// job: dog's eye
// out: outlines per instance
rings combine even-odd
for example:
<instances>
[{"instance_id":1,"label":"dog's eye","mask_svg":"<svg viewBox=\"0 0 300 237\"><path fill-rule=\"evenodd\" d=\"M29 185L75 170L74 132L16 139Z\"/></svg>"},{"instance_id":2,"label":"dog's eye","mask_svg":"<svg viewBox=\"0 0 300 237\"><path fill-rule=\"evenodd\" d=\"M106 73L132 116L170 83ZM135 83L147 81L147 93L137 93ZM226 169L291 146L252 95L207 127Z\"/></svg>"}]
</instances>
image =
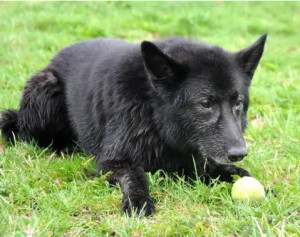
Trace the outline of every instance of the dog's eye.
<instances>
[{"instance_id":1,"label":"dog's eye","mask_svg":"<svg viewBox=\"0 0 300 237\"><path fill-rule=\"evenodd\" d=\"M212 104L212 101L208 100L203 100L202 102L201 100L201 105L205 108L211 108Z\"/></svg>"},{"instance_id":2,"label":"dog's eye","mask_svg":"<svg viewBox=\"0 0 300 237\"><path fill-rule=\"evenodd\" d=\"M242 100L238 99L237 101L236 99L235 105L236 107L240 107L242 104Z\"/></svg>"}]
</instances>

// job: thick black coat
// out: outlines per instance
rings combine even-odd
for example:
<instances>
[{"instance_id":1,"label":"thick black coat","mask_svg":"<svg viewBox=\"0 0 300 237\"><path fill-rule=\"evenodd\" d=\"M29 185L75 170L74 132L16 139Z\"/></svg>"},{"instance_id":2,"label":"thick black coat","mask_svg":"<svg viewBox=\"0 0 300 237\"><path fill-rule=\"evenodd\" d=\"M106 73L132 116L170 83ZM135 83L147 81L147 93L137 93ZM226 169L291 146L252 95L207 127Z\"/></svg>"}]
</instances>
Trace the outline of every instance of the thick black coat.
<instances>
[{"instance_id":1,"label":"thick black coat","mask_svg":"<svg viewBox=\"0 0 300 237\"><path fill-rule=\"evenodd\" d=\"M145 215L154 213L154 206L147 187L145 172L154 172L161 169L169 173L175 172L182 173L191 178L195 178L195 168L199 176L220 177L220 180L232 181L231 175L236 174L243 176L250 174L246 171L230 163L242 159L246 154L243 132L246 126L246 117L249 101L248 91L252 77L262 55L266 38L265 34L251 46L237 53L230 53L218 47L183 38L172 38L151 43L133 44L119 40L99 39L79 43L62 50L45 69L33 76L25 88L19 111L8 110L2 114L1 128L4 139L13 140L14 136L26 141L34 140L41 146L51 146L58 151L71 146L76 142L88 153L96 156L98 169L104 173L112 171L111 181L120 182L124 196L122 210L130 214L133 206L139 213L144 205Z\"/></svg>"}]
</instances>

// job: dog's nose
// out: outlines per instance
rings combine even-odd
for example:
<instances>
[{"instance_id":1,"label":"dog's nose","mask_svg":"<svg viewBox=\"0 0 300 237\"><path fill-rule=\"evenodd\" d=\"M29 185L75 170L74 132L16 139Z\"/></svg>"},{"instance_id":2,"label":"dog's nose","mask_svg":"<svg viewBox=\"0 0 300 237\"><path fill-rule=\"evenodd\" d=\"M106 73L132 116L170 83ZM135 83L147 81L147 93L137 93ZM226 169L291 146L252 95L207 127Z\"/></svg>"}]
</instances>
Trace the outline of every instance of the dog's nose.
<instances>
[{"instance_id":1,"label":"dog's nose","mask_svg":"<svg viewBox=\"0 0 300 237\"><path fill-rule=\"evenodd\" d=\"M234 148L230 148L228 152L228 159L233 162L240 161L246 156L247 156L247 153L246 148L240 148L232 147Z\"/></svg>"}]
</instances>

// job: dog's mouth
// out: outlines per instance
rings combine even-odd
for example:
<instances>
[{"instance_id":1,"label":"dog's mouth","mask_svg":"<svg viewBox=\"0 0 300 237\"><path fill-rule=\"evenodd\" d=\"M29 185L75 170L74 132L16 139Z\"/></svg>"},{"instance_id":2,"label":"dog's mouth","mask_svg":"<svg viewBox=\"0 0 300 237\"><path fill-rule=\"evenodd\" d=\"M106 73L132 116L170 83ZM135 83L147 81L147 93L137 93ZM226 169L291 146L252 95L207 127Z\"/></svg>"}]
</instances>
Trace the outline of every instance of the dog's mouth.
<instances>
[{"instance_id":1,"label":"dog's mouth","mask_svg":"<svg viewBox=\"0 0 300 237\"><path fill-rule=\"evenodd\" d=\"M219 165L232 165L237 162L242 161L245 156L246 158L246 153L245 151L245 155L233 155L215 152L217 154L208 154L208 152L199 152L198 154L202 156L205 160L209 162L210 161Z\"/></svg>"},{"instance_id":2,"label":"dog's mouth","mask_svg":"<svg viewBox=\"0 0 300 237\"><path fill-rule=\"evenodd\" d=\"M209 159L218 164L223 165L231 165L235 163L243 160L247 155L246 151L243 151L243 153L223 155L224 154L222 154L215 156L211 155L206 158Z\"/></svg>"},{"instance_id":3,"label":"dog's mouth","mask_svg":"<svg viewBox=\"0 0 300 237\"><path fill-rule=\"evenodd\" d=\"M231 165L235 162L230 161L228 158L211 158L209 159L216 163L220 165Z\"/></svg>"},{"instance_id":4,"label":"dog's mouth","mask_svg":"<svg viewBox=\"0 0 300 237\"><path fill-rule=\"evenodd\" d=\"M243 160L243 158L233 159L229 159L229 157L225 156L221 157L208 157L207 160L210 160L216 163L216 164L223 165L231 165L242 160Z\"/></svg>"}]
</instances>

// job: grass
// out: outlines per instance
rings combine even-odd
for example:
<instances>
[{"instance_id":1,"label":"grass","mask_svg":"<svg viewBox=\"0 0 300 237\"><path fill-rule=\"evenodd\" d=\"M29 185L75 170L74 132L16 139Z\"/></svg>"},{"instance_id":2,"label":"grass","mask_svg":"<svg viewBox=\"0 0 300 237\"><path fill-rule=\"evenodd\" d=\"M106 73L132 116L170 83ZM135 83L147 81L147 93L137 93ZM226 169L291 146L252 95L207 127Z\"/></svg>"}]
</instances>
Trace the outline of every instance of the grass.
<instances>
[{"instance_id":1,"label":"grass","mask_svg":"<svg viewBox=\"0 0 300 237\"><path fill-rule=\"evenodd\" d=\"M258 206L249 206L245 204L233 202L230 195L231 185L225 183L209 188L196 180L193 186L187 184L180 180L176 183L168 178L163 179L157 174L148 176L151 194L155 202L157 212L153 217L136 219L127 217L121 214L119 208L122 196L119 187L109 187L104 178L89 179L84 172L84 166L93 169L93 163L90 158L82 154L71 156L56 156L49 151L40 149L31 144L18 143L15 147L0 145L0 236L101 236L106 235L131 236L300 236L300 230L300 97L300 59L300 2L257 3L247 2L212 2L208 3L200 2L101 2L72 3L0 2L0 109L17 108L24 86L30 75L43 68L59 49L79 41L97 37L108 37L121 38L135 42L178 35L196 38L212 44L216 44L233 51L241 49L253 42L263 33L269 33L265 54L254 78L251 90L251 105L249 113L249 127L245 135L249 149L249 157L238 165L247 169L268 188L277 193L277 198L268 193L267 201Z\"/></svg>"}]
</instances>

